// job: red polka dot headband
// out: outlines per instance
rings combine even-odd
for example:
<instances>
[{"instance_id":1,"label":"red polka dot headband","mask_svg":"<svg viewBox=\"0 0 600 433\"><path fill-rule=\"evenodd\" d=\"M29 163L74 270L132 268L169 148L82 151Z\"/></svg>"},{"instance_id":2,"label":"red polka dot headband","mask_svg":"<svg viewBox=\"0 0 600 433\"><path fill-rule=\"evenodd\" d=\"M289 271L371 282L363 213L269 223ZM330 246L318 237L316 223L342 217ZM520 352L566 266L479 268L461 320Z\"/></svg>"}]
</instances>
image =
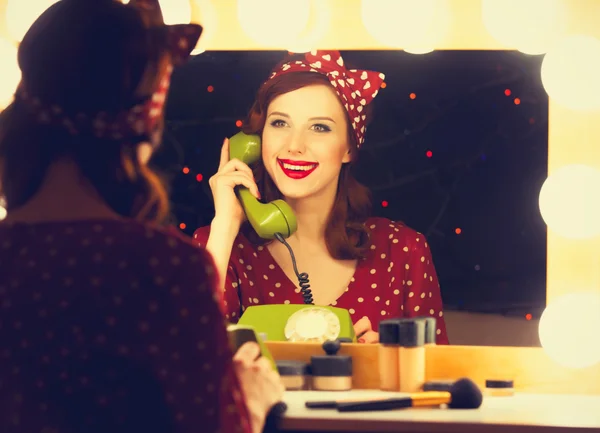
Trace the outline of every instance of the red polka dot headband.
<instances>
[{"instance_id":1,"label":"red polka dot headband","mask_svg":"<svg viewBox=\"0 0 600 433\"><path fill-rule=\"evenodd\" d=\"M131 138L147 139L154 142L160 119L163 113L173 68L186 62L193 50L202 32L202 27L196 24L176 25L165 25L163 19L158 0L131 0L126 7L134 7L143 12L143 17L150 26L148 32L162 33L167 43L167 49L170 53L172 64L166 68L154 92L147 99L140 103L116 113L103 112L95 113L66 113L60 105L53 104L49 101L43 101L28 91L26 81L22 79L14 97L23 102L34 116L38 122L42 124L53 125L65 128L70 134L75 135L86 133L98 138L119 140Z\"/></svg>"},{"instance_id":2,"label":"red polka dot headband","mask_svg":"<svg viewBox=\"0 0 600 433\"><path fill-rule=\"evenodd\" d=\"M326 76L342 101L350 119L358 148L363 144L367 117L365 111L366 106L376 97L385 77L383 73L372 71L352 69L347 69L339 51L312 51L305 54L305 60L295 60L285 63L271 74L270 79L289 73L300 72L313 72L322 74Z\"/></svg>"}]
</instances>

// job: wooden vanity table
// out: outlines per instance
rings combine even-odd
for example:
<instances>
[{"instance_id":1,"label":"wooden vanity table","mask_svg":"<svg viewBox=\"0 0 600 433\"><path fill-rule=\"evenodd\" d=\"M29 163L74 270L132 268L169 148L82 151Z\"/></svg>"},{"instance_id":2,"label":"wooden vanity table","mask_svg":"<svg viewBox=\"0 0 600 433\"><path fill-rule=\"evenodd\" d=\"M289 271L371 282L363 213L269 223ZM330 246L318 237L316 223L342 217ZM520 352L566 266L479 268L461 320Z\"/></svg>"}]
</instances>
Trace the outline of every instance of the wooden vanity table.
<instances>
[{"instance_id":1,"label":"wooden vanity table","mask_svg":"<svg viewBox=\"0 0 600 433\"><path fill-rule=\"evenodd\" d=\"M378 345L343 344L340 353L353 356L353 390L348 392L288 391L284 397L289 409L280 427L282 431L298 433L303 432L363 432L368 433L391 432L414 433L559 433L600 432L600 365L584 369L568 369L555 364L540 348L454 346L432 346L426 348L426 380L470 378L484 391L486 379L506 379L514 381L515 395L508 397L485 397L481 408L473 410L431 409L426 408L371 412L341 413L331 410L305 408L305 401L329 401L337 398L383 396L401 396L406 394L378 392ZM320 344L266 342L274 358L308 362L311 356L322 354Z\"/></svg>"}]
</instances>

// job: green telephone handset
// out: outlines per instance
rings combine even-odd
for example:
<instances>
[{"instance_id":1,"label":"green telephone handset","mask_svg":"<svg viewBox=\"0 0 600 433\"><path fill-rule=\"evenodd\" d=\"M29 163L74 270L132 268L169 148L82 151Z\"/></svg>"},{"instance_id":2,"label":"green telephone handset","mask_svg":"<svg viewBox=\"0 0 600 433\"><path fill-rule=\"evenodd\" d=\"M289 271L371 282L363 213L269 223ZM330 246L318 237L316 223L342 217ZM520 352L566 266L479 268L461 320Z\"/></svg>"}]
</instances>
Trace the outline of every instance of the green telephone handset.
<instances>
[{"instance_id":1,"label":"green telephone handset","mask_svg":"<svg viewBox=\"0 0 600 433\"><path fill-rule=\"evenodd\" d=\"M274 239L279 232L285 238L290 236L297 230L297 223L295 215L292 209L285 201L280 199L267 203L262 203L256 199L248 189L239 185L236 189L236 194L240 202L250 224L259 236L264 239ZM230 159L236 158L249 165L255 162L261 158L261 140L259 136L255 135L248 135L240 132L229 139L229 145Z\"/></svg>"},{"instance_id":2,"label":"green telephone handset","mask_svg":"<svg viewBox=\"0 0 600 433\"><path fill-rule=\"evenodd\" d=\"M307 273L298 273L298 271L293 251L285 239L295 233L297 226L295 214L289 205L283 200L277 200L267 203L262 203L254 197L248 189L239 185L235 191L250 224L260 238L269 240L276 239L287 247L290 253L294 270L299 282L304 304L272 304L252 306L245 309L237 324L252 327L256 332L265 334L270 341L307 341L320 342L342 338L357 341L349 311L339 308L314 306ZM252 164L261 158L261 140L259 136L240 132L229 139L229 149L230 159L236 158L247 164Z\"/></svg>"}]
</instances>

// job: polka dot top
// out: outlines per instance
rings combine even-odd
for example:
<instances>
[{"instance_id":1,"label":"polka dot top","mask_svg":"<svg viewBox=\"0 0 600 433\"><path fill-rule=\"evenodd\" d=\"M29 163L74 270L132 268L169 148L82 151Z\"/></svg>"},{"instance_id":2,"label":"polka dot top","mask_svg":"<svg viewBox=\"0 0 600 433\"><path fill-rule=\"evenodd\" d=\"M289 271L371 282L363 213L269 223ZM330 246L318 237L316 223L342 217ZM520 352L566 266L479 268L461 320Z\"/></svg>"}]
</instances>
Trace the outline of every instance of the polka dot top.
<instances>
[{"instance_id":1,"label":"polka dot top","mask_svg":"<svg viewBox=\"0 0 600 433\"><path fill-rule=\"evenodd\" d=\"M214 272L211 258L189 241L164 231L135 221L94 221L0 224L0 430L4 432L73 433L190 432L250 432L249 418L233 368L221 309L214 296Z\"/></svg>"},{"instance_id":2,"label":"polka dot top","mask_svg":"<svg viewBox=\"0 0 600 433\"><path fill-rule=\"evenodd\" d=\"M437 320L437 344L448 344L439 284L428 244L425 236L400 223L381 218L370 218L365 223L371 232L371 247L365 259L360 260L345 292L331 305L349 310L354 322L365 316L369 318L376 332L380 320L399 317L434 316ZM237 237L233 247L226 279L223 306L227 318L234 323L246 307L259 304L301 304L303 300L297 282L292 282L274 260L266 247L252 245L241 232ZM194 239L201 247L206 245L210 232L210 225L196 230Z\"/></svg>"}]
</instances>

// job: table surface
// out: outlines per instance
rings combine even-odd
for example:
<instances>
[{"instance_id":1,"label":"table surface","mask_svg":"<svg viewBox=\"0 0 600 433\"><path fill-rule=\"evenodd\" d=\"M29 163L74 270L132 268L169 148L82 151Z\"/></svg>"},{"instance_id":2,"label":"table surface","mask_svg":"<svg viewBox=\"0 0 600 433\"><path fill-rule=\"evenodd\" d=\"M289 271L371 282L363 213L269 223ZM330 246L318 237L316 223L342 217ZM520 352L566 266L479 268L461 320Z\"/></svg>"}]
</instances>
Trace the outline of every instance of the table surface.
<instances>
[{"instance_id":1,"label":"table surface","mask_svg":"<svg viewBox=\"0 0 600 433\"><path fill-rule=\"evenodd\" d=\"M547 432L600 432L600 396L533 394L518 394L508 397L495 397L485 396L481 408L473 410L464 410L432 408L403 409L390 411L343 413L326 409L306 409L305 401L327 401L345 398L393 397L406 396L406 394L364 390L357 390L348 392L287 391L284 400L289 407L281 426L282 431L363 432L375 433L380 432L446 433L518 432L522 433Z\"/></svg>"}]
</instances>

